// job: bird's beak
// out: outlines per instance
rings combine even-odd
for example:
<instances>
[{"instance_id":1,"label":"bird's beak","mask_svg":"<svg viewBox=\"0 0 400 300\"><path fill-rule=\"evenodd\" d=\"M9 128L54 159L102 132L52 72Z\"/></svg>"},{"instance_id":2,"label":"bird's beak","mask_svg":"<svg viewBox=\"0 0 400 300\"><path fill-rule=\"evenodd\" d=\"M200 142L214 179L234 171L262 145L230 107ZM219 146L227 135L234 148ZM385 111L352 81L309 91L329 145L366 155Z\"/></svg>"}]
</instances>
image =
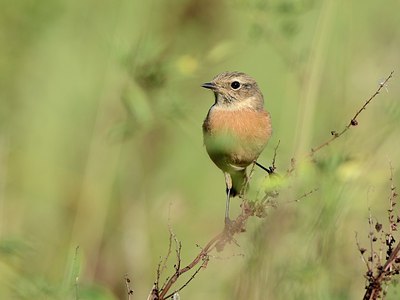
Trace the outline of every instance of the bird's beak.
<instances>
[{"instance_id":1,"label":"bird's beak","mask_svg":"<svg viewBox=\"0 0 400 300\"><path fill-rule=\"evenodd\" d=\"M206 83L202 84L202 87L205 88L213 90L216 90L217 89L217 85L216 87L215 83L211 82Z\"/></svg>"}]
</instances>

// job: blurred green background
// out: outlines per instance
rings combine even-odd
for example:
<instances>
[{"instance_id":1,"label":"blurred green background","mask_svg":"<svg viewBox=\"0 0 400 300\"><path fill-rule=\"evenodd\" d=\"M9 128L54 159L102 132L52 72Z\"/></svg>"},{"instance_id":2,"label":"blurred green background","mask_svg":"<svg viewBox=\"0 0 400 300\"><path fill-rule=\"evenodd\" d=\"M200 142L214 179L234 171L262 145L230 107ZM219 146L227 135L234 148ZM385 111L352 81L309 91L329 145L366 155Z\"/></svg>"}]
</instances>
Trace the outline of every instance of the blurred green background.
<instances>
[{"instance_id":1,"label":"blurred green background","mask_svg":"<svg viewBox=\"0 0 400 300\"><path fill-rule=\"evenodd\" d=\"M222 228L225 193L223 174L210 162L202 143L201 124L213 100L212 94L199 86L222 71L243 71L255 77L264 93L266 106L273 118L274 137L258 161L270 165L274 146L281 140L277 158L277 172L283 174L290 166L290 157L303 155L312 147L329 138L331 130L340 131L391 70L400 70L400 2L396 0L379 1L289 0L280 1L242 0L229 1L193 0L152 1L122 0L75 1L57 0L0 0L0 299L127 299L123 275L129 274L135 299L146 299L154 281L158 261L168 250L168 222L183 245L183 265L200 250L195 244L202 245ZM359 118L359 125L316 156L317 164L300 168L292 181L280 190L276 209L271 209L265 220L251 219L246 233L237 238L240 247L233 245L211 259L209 265L181 294L182 299L359 299L363 296L365 267L359 258L353 232L358 232L363 245L368 246L368 208L384 224L388 207L390 160L395 170L395 182L399 183L400 93L397 73L395 77ZM256 191L267 181L263 172L256 170L251 184ZM387 299L399 299L399 287L390 287ZM297 203L289 202L315 188L320 189ZM239 200L232 200L233 214L239 210ZM173 271L171 259L167 274Z\"/></svg>"}]
</instances>

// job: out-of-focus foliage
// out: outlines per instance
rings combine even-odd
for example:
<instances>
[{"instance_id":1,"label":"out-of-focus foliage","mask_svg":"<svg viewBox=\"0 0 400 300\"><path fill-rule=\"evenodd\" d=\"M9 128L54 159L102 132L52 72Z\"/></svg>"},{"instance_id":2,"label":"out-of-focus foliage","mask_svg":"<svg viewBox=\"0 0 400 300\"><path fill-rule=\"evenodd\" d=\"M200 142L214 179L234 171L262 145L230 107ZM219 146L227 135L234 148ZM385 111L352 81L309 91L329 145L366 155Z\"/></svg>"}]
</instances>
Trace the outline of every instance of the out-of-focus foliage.
<instances>
[{"instance_id":1,"label":"out-of-focus foliage","mask_svg":"<svg viewBox=\"0 0 400 300\"><path fill-rule=\"evenodd\" d=\"M145 299L152 286L160 256L165 255L168 247L168 222L182 242L183 264L198 252L197 244L202 245L222 227L225 192L223 176L208 158L202 143L201 123L213 101L212 93L200 88L201 84L226 69L245 71L257 79L273 119L274 135L259 161L269 166L278 139L277 172L283 174L290 166L290 157L302 155L329 137L331 130L340 130L390 71L399 69L400 20L398 0L378 1L289 0L281 1L242 0L230 1L193 0L153 1L103 0L99 1L33 0L18 1L0 0L0 299L125 299L124 275L129 274L135 299ZM398 145L400 134L399 80L396 73L389 85L360 116L358 126L317 155L317 164L300 166L291 182L275 182L280 188L277 205L264 220L250 220L248 231L238 239L240 248L233 245L217 259L211 258L209 264L181 294L181 299L360 299L364 288L364 266L359 259L353 232L358 231L362 242L366 242L368 207L383 221L386 216L390 159L395 170L395 180L400 186ZM256 169L252 182L253 195L266 187L265 174ZM387 299L398 299L398 287L390 287ZM298 202L292 201L315 188L319 190ZM238 199L232 201L232 214L239 209Z\"/></svg>"}]
</instances>

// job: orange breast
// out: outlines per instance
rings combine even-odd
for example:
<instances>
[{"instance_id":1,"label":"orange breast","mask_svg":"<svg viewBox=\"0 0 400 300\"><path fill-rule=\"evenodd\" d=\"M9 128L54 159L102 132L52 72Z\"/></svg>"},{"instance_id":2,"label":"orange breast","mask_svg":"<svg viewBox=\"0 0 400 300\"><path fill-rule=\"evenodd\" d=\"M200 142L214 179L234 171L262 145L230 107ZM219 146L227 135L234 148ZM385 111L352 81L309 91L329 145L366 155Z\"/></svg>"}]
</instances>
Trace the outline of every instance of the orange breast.
<instances>
[{"instance_id":1,"label":"orange breast","mask_svg":"<svg viewBox=\"0 0 400 300\"><path fill-rule=\"evenodd\" d=\"M204 142L209 155L216 165L224 171L236 170L245 168L257 158L265 147L270 137L272 132L270 115L267 111L240 110L234 111L213 107L210 110L203 124Z\"/></svg>"}]
</instances>

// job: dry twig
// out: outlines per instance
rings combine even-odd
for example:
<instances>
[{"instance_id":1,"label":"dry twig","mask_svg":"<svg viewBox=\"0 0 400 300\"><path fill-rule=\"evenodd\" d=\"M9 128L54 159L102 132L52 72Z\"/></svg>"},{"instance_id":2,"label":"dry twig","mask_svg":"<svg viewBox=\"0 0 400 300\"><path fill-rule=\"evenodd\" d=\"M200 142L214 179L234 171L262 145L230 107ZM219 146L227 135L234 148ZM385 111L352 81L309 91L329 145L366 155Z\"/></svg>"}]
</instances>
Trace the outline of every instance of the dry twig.
<instances>
[{"instance_id":1,"label":"dry twig","mask_svg":"<svg viewBox=\"0 0 400 300\"><path fill-rule=\"evenodd\" d=\"M366 300L374 300L379 298L386 293L384 286L391 282L394 275L398 275L400 272L400 242L394 247L395 242L394 233L400 223L399 214L396 214L394 208L397 203L397 197L396 188L393 182L393 169L390 164L390 190L389 201L388 218L389 224L386 233L383 229L383 225L378 222L374 222L370 211L368 220L369 224L369 232L368 236L370 240L370 247L368 259L366 261L364 255L367 251L367 249L361 247L356 235L357 247L367 268L365 276L368 282L366 286L366 290L363 299ZM376 236L377 234L381 235L380 241L383 246L386 247L386 261L382 264L382 258L374 249L374 245L378 240Z\"/></svg>"},{"instance_id":2,"label":"dry twig","mask_svg":"<svg viewBox=\"0 0 400 300\"><path fill-rule=\"evenodd\" d=\"M275 172L276 168L276 161L277 151L279 147L280 143L280 139L274 149L274 153L271 166L267 168L262 165L255 160L254 163L256 165L265 171L269 174L271 174Z\"/></svg>"},{"instance_id":3,"label":"dry twig","mask_svg":"<svg viewBox=\"0 0 400 300\"><path fill-rule=\"evenodd\" d=\"M155 300L163 300L167 299L180 291L190 283L200 271L202 269L206 267L209 260L209 254L214 250L221 252L228 243L235 242L234 237L237 234L245 231L245 226L249 217L255 215L255 207L246 201L243 201L242 206L242 211L235 220L231 221L229 225L225 226L223 231L211 239L201 250L198 254L187 266L183 267L181 265L181 243L175 238L177 259L178 263L174 266L175 270L173 276L168 277L162 288L159 288L157 284L154 285L148 299ZM194 269L197 265L198 267L192 275L183 285L172 292L170 292L171 289L180 276Z\"/></svg>"},{"instance_id":4,"label":"dry twig","mask_svg":"<svg viewBox=\"0 0 400 300\"><path fill-rule=\"evenodd\" d=\"M359 116L366 108L376 96L378 96L383 88L387 89L386 85L390 80L393 76L394 72L393 70L379 85L377 89L365 102L357 111L346 126L339 132L332 130L331 133L332 137L326 141L315 147L311 149L311 150L306 156L308 159L313 157L315 153L326 147L332 143L332 142L340 137L345 133L351 128L359 124L358 119ZM289 170L288 168L287 174L289 175L295 170L297 162L295 158L291 158L291 166Z\"/></svg>"},{"instance_id":5,"label":"dry twig","mask_svg":"<svg viewBox=\"0 0 400 300\"><path fill-rule=\"evenodd\" d=\"M327 146L332 142L341 136L346 132L352 127L358 125L358 121L357 119L361 112L366 109L366 108L375 97L380 94L381 90L385 87L386 89L386 85L393 76L394 72L393 70L379 85L378 89L376 90L374 94L371 95L369 99L365 101L364 105L359 109L344 128L341 132L331 131L331 133L332 137L328 140L316 147L312 148L310 153L307 155L312 156L316 153L316 152L323 148Z\"/></svg>"},{"instance_id":6,"label":"dry twig","mask_svg":"<svg viewBox=\"0 0 400 300\"><path fill-rule=\"evenodd\" d=\"M319 188L315 188L301 195L295 199L287 202L288 203L299 202L303 199L307 197L315 192L316 192L320 189Z\"/></svg>"},{"instance_id":7,"label":"dry twig","mask_svg":"<svg viewBox=\"0 0 400 300\"><path fill-rule=\"evenodd\" d=\"M128 297L128 300L131 300L131 296L133 295L133 291L130 287L130 283L131 281L127 274L125 276L125 284Z\"/></svg>"}]
</instances>

